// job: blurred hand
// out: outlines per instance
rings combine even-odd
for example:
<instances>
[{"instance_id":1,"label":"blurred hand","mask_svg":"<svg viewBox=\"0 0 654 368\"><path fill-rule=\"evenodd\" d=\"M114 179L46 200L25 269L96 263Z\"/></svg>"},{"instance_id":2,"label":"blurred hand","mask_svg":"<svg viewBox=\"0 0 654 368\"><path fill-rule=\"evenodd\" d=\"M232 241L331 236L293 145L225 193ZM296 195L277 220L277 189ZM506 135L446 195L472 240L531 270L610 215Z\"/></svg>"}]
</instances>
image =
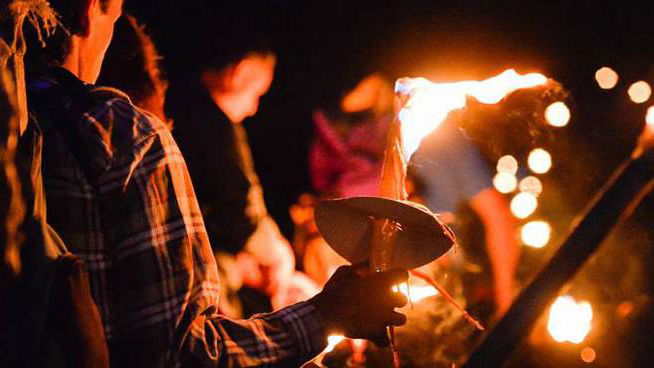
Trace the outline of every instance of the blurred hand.
<instances>
[{"instance_id":1,"label":"blurred hand","mask_svg":"<svg viewBox=\"0 0 654 368\"><path fill-rule=\"evenodd\" d=\"M259 285L254 287L263 291L267 294L272 297L279 293L284 295L295 270L295 261L293 251L290 245L280 232L278 226L270 216L266 216L260 220L255 232L249 238L245 246L245 251L249 253L254 259L258 265L259 269L257 272L262 278Z\"/></svg>"},{"instance_id":2,"label":"blurred hand","mask_svg":"<svg viewBox=\"0 0 654 368\"><path fill-rule=\"evenodd\" d=\"M260 264L255 256L246 251L241 251L236 256L236 263L242 279L242 283L246 286L257 289L263 289L265 282L265 276Z\"/></svg>"},{"instance_id":3,"label":"blurred hand","mask_svg":"<svg viewBox=\"0 0 654 368\"><path fill-rule=\"evenodd\" d=\"M326 322L329 333L339 333L351 338L363 338L368 339L380 346L387 346L389 342L386 333L386 325L399 326L406 323L406 316L393 310L395 308L404 306L407 302L407 298L401 293L392 291L393 286L407 281L408 275L407 271L398 269L385 272L363 275L353 266L342 266L333 275L320 293L310 300L317 309Z\"/></svg>"}]
</instances>

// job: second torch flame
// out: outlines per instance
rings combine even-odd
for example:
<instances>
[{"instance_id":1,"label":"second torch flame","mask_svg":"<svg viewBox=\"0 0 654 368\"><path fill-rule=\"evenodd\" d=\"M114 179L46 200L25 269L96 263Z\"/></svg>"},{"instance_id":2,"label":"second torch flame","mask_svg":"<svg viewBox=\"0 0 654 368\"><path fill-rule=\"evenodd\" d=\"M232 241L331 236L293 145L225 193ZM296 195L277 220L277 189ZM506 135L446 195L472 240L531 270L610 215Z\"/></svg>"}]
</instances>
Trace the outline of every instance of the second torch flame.
<instances>
[{"instance_id":1,"label":"second torch flame","mask_svg":"<svg viewBox=\"0 0 654 368\"><path fill-rule=\"evenodd\" d=\"M501 101L506 96L519 89L536 87L546 83L547 79L543 74L533 73L521 75L511 68L496 76L480 81L463 81L448 83L435 83L423 78L400 78L395 85L395 91L399 96L404 96L408 99L399 112L399 118L402 124L401 129L406 160L408 161L413 153L417 150L423 138L436 129L447 117L450 112L466 107L466 96L470 96L485 104L495 104Z\"/></svg>"}]
</instances>

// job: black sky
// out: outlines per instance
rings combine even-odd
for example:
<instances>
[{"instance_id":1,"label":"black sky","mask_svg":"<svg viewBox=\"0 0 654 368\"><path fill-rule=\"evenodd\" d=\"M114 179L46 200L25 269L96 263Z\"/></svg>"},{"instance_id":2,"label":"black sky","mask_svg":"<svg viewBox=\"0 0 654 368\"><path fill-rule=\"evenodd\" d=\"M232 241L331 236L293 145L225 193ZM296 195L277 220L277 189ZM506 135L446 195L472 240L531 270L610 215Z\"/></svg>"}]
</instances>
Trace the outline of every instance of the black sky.
<instances>
[{"instance_id":1,"label":"black sky","mask_svg":"<svg viewBox=\"0 0 654 368\"><path fill-rule=\"evenodd\" d=\"M251 16L270 40L278 55L278 67L273 87L263 100L259 114L247 123L257 166L266 190L269 207L288 231L284 218L289 204L302 192L310 189L307 174L307 151L312 131L310 116L312 109L365 71L380 70L392 78L403 76L425 76L437 80L451 80L489 77L509 67L523 71L539 71L563 83L571 93L576 110L571 133L596 153L598 162L606 161L607 171L626 154L641 123L646 106L635 106L625 103L624 91L630 82L641 79L654 82L654 44L652 40L654 20L654 5L643 2L605 1L446 1L424 0L384 1L240 1L236 3L217 1L131 0L126 7L147 23L164 55L176 52L171 35L186 22L193 22L194 15L182 12L183 4L201 4L204 10L220 13L221 29L238 31L237 14ZM611 95L598 90L593 80L594 70L603 65L610 65L620 72L621 84ZM216 36L230 37L228 31Z\"/></svg>"}]
</instances>

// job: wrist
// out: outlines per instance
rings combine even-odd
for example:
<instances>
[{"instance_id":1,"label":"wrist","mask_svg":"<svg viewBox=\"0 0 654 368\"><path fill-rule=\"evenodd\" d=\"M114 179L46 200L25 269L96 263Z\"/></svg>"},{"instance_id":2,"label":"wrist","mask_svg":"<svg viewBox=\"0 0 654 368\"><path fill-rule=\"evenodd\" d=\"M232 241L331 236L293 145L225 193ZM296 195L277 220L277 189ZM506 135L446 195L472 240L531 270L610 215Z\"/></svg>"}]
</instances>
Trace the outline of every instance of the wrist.
<instances>
[{"instance_id":1,"label":"wrist","mask_svg":"<svg viewBox=\"0 0 654 368\"><path fill-rule=\"evenodd\" d=\"M276 319L280 319L284 326L285 330L289 332L295 341L294 345L297 349L295 354L299 361L305 362L312 358L319 353L326 347L328 333L325 327L324 319L317 309L314 304L309 301L297 303L279 310L268 315L268 319L272 316Z\"/></svg>"},{"instance_id":2,"label":"wrist","mask_svg":"<svg viewBox=\"0 0 654 368\"><path fill-rule=\"evenodd\" d=\"M307 299L307 303L314 307L317 315L319 316L322 323L326 330L331 330L333 326L331 326L329 319L329 315L327 306L325 305L325 301L320 292L318 294L308 300Z\"/></svg>"}]
</instances>

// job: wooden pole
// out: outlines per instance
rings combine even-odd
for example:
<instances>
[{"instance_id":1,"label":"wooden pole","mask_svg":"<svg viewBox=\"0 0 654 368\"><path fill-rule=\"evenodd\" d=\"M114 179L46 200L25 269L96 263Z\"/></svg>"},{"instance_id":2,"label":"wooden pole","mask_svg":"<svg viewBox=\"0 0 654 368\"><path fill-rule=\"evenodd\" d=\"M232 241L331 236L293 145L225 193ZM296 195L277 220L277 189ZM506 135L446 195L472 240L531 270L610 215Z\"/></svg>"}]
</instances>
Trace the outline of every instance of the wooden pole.
<instances>
[{"instance_id":1,"label":"wooden pole","mask_svg":"<svg viewBox=\"0 0 654 368\"><path fill-rule=\"evenodd\" d=\"M407 166L403 148L400 122L396 114L388 132L387 143L380 181L380 196L395 200L406 200L407 196L405 185ZM386 271L393 267L392 263L393 255L396 245L396 240L398 229L397 223L388 219L373 219L373 232L371 242L370 268L372 272L381 272ZM394 328L390 325L387 329L387 333L393 355L394 366L399 368L399 358L395 347Z\"/></svg>"},{"instance_id":2,"label":"wooden pole","mask_svg":"<svg viewBox=\"0 0 654 368\"><path fill-rule=\"evenodd\" d=\"M646 128L632 157L619 167L600 193L595 197L588 209L575 226L568 237L548 263L518 297L504 317L471 355L464 367L501 367L518 345L527 335L538 318L557 295L562 287L570 280L597 249L613 227L630 213L652 189L654 182L654 154L652 132Z\"/></svg>"}]
</instances>

